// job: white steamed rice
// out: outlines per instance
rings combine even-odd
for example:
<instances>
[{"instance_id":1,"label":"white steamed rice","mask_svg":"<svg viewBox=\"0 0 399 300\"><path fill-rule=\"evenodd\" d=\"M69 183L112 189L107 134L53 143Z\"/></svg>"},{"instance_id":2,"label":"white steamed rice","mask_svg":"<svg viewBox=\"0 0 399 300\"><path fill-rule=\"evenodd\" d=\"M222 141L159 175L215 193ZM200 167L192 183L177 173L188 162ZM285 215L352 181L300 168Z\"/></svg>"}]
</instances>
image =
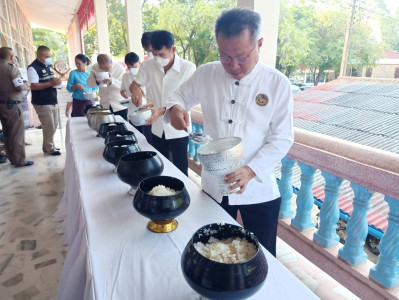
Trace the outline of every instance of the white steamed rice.
<instances>
[{"instance_id":1,"label":"white steamed rice","mask_svg":"<svg viewBox=\"0 0 399 300\"><path fill-rule=\"evenodd\" d=\"M148 194L155 196L167 196L174 195L178 193L179 192L175 190L164 186L165 185L158 185L154 187Z\"/></svg>"},{"instance_id":2,"label":"white steamed rice","mask_svg":"<svg viewBox=\"0 0 399 300\"><path fill-rule=\"evenodd\" d=\"M257 251L255 245L249 242L244 238L240 238L238 237L219 240L218 238L211 237L206 244L200 242L194 243L194 247L199 253L207 258L217 262L232 264L236 263L240 263L246 261L250 259L255 255Z\"/></svg>"}]
</instances>

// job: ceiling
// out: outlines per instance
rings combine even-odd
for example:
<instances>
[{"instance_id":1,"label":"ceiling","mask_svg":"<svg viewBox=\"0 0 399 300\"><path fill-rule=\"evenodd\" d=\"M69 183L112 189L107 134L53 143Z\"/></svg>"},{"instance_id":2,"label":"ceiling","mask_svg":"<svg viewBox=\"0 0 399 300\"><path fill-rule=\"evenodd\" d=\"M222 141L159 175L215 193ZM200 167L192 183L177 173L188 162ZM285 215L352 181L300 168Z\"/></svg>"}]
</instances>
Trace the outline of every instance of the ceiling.
<instances>
[{"instance_id":1,"label":"ceiling","mask_svg":"<svg viewBox=\"0 0 399 300\"><path fill-rule=\"evenodd\" d=\"M27 14L32 26L36 25L60 32L65 33L67 32L72 20L80 5L83 0L20 0L20 1L24 7L24 12Z\"/></svg>"}]
</instances>

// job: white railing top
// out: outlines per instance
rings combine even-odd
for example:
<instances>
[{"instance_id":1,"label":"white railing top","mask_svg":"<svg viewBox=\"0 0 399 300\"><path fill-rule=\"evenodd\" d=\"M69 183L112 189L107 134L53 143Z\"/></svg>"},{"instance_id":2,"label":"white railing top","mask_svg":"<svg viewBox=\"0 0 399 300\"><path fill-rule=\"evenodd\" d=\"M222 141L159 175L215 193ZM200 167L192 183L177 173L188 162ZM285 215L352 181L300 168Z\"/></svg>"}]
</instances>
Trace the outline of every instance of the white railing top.
<instances>
[{"instance_id":1,"label":"white railing top","mask_svg":"<svg viewBox=\"0 0 399 300\"><path fill-rule=\"evenodd\" d=\"M294 144L287 155L291 158L330 173L368 188L373 191L386 195L395 199L399 199L399 155L394 153L366 146L321 134L298 128L294 128L295 136ZM203 125L203 119L201 107L198 105L191 110L192 121L199 124Z\"/></svg>"},{"instance_id":2,"label":"white railing top","mask_svg":"<svg viewBox=\"0 0 399 300\"><path fill-rule=\"evenodd\" d=\"M351 142L298 128L295 128L295 142L288 154L289 157L307 164L311 166L338 176L368 188L372 191L378 192L399 200L399 155L397 154Z\"/></svg>"}]
</instances>

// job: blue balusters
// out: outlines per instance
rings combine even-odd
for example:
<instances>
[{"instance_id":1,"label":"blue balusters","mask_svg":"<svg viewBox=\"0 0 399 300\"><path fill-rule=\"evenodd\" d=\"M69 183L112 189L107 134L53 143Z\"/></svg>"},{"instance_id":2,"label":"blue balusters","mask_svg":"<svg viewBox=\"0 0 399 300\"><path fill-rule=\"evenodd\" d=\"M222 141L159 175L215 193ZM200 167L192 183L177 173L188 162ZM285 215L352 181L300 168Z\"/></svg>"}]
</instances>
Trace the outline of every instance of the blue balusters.
<instances>
[{"instance_id":1,"label":"blue balusters","mask_svg":"<svg viewBox=\"0 0 399 300\"><path fill-rule=\"evenodd\" d=\"M291 179L293 171L293 167L295 163L295 161L286 156L281 160L282 164L281 171L281 178L279 184L279 189L281 196L281 204L279 214L279 218L291 218L294 213L291 208L291 201L293 193L292 181Z\"/></svg>"},{"instance_id":2,"label":"blue balusters","mask_svg":"<svg viewBox=\"0 0 399 300\"><path fill-rule=\"evenodd\" d=\"M300 230L304 230L314 228L314 223L311 219L311 213L314 203L312 188L314 178L314 174L316 169L310 166L300 162L297 163L300 168L302 173L301 176L301 186L296 200L297 208L295 217L292 219L291 224L292 225Z\"/></svg>"},{"instance_id":3,"label":"blue balusters","mask_svg":"<svg viewBox=\"0 0 399 300\"><path fill-rule=\"evenodd\" d=\"M198 154L197 153L197 149L202 145L195 143L189 139L188 148L188 156L192 158L193 158L194 161L199 162ZM203 133L203 126L194 122L192 122L192 132L195 133Z\"/></svg>"},{"instance_id":4,"label":"blue balusters","mask_svg":"<svg viewBox=\"0 0 399 300\"><path fill-rule=\"evenodd\" d=\"M340 239L336 232L336 228L339 217L339 210L338 199L340 192L340 187L343 180L340 178L332 174L326 172L322 172L322 176L324 177L326 182L325 189L325 198L320 211L320 222L318 230L315 232L313 237L314 241L327 248L332 246L338 244Z\"/></svg>"},{"instance_id":5,"label":"blue balusters","mask_svg":"<svg viewBox=\"0 0 399 300\"><path fill-rule=\"evenodd\" d=\"M193 130L195 130L194 132L201 134L203 133L203 126L199 124L195 123L191 123L193 124ZM194 161L199 162L198 154L197 153L197 149L202 145L194 143L194 153L195 153L193 157Z\"/></svg>"},{"instance_id":6,"label":"blue balusters","mask_svg":"<svg viewBox=\"0 0 399 300\"><path fill-rule=\"evenodd\" d=\"M364 187L352 182L351 186L354 192L353 211L346 228L346 238L345 245L339 251L339 256L351 264L355 266L360 264L367 260L367 255L364 250L364 246L368 231L367 213L370 206L370 200L373 193Z\"/></svg>"},{"instance_id":7,"label":"blue balusters","mask_svg":"<svg viewBox=\"0 0 399 300\"><path fill-rule=\"evenodd\" d=\"M188 147L187 151L188 153L188 157L192 158L194 157L196 153L195 144L190 138L188 142ZM197 124L192 122L192 131L194 134L195 130L195 124Z\"/></svg>"},{"instance_id":8,"label":"blue balusters","mask_svg":"<svg viewBox=\"0 0 399 300\"><path fill-rule=\"evenodd\" d=\"M385 199L388 203L390 210L388 217L388 227L381 240L379 248L380 252L379 258L377 263L370 271L370 277L380 283L387 288L399 286L399 200L386 196Z\"/></svg>"}]
</instances>

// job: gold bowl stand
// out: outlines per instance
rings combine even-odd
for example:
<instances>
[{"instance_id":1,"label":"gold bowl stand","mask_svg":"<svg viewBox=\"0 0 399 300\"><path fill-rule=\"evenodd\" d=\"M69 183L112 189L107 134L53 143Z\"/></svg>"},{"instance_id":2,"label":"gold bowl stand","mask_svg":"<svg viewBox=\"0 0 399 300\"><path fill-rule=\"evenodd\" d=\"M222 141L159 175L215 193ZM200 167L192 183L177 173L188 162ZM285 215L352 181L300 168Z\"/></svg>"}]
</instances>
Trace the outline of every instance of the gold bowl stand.
<instances>
[{"instance_id":1,"label":"gold bowl stand","mask_svg":"<svg viewBox=\"0 0 399 300\"><path fill-rule=\"evenodd\" d=\"M178 227L178 223L176 220L172 219L168 219L166 220L152 220L148 222L147 228L151 231L157 233L166 233L170 232L174 230Z\"/></svg>"}]
</instances>

